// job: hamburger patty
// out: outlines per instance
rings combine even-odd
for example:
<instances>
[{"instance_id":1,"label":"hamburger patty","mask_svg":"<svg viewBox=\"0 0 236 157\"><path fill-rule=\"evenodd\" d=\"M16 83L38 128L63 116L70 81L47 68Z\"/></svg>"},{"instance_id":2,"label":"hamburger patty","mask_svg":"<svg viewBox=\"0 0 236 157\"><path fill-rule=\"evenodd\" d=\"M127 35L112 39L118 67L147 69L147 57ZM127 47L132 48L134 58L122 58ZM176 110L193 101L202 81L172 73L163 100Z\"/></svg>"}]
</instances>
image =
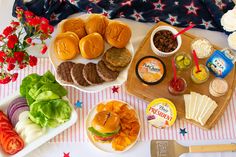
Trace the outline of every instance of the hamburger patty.
<instances>
[{"instance_id":1,"label":"hamburger patty","mask_svg":"<svg viewBox=\"0 0 236 157\"><path fill-rule=\"evenodd\" d=\"M119 67L126 67L130 62L132 58L132 56L130 52L129 53L128 49L124 48L118 48L112 47L110 48L106 51L104 55L107 62L111 64L112 66Z\"/></svg>"},{"instance_id":2,"label":"hamburger patty","mask_svg":"<svg viewBox=\"0 0 236 157\"><path fill-rule=\"evenodd\" d=\"M102 60L106 66L108 68L112 71L114 71L119 72L123 70L123 67L116 67L112 65L108 62L107 61L105 57L105 55L103 55Z\"/></svg>"},{"instance_id":3,"label":"hamburger patty","mask_svg":"<svg viewBox=\"0 0 236 157\"><path fill-rule=\"evenodd\" d=\"M83 76L83 69L85 65L81 63L76 63L78 64L75 64L71 70L71 75L73 80L75 84L83 86L88 86L89 84L85 79Z\"/></svg>"},{"instance_id":4,"label":"hamburger patty","mask_svg":"<svg viewBox=\"0 0 236 157\"><path fill-rule=\"evenodd\" d=\"M83 69L83 75L86 81L90 84L99 84L104 82L104 81L98 74L96 68L96 64L92 63L89 63L85 65Z\"/></svg>"},{"instance_id":5,"label":"hamburger patty","mask_svg":"<svg viewBox=\"0 0 236 157\"><path fill-rule=\"evenodd\" d=\"M100 60L96 66L98 75L105 81L107 81L107 82L115 80L119 75L119 72L113 71L108 68L105 64L104 61Z\"/></svg>"},{"instance_id":6,"label":"hamburger patty","mask_svg":"<svg viewBox=\"0 0 236 157\"><path fill-rule=\"evenodd\" d=\"M71 74L70 72L72 68L72 67L76 64L70 61L67 61L62 63L57 67L57 74L60 80L64 81L68 83L73 83L73 78L72 80Z\"/></svg>"}]
</instances>

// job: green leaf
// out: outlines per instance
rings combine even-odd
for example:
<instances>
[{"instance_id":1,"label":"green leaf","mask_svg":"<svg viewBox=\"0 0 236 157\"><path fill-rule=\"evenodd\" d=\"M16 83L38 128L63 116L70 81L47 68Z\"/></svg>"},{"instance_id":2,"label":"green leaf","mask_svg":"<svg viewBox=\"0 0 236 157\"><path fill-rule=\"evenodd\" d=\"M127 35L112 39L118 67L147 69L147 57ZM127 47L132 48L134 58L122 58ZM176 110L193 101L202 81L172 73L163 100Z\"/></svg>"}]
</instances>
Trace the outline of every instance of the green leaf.
<instances>
[{"instance_id":1,"label":"green leaf","mask_svg":"<svg viewBox=\"0 0 236 157\"><path fill-rule=\"evenodd\" d=\"M45 83L52 83L56 82L54 75L49 71L47 71L42 77L40 80L40 82Z\"/></svg>"},{"instance_id":2,"label":"green leaf","mask_svg":"<svg viewBox=\"0 0 236 157\"><path fill-rule=\"evenodd\" d=\"M50 127L55 127L69 120L70 119L72 110L68 102L68 101L60 99L54 99L56 100L44 101L35 101L30 107L30 119L37 124L41 125L43 127L49 126Z\"/></svg>"},{"instance_id":3,"label":"green leaf","mask_svg":"<svg viewBox=\"0 0 236 157\"><path fill-rule=\"evenodd\" d=\"M37 96L36 101L47 101L55 99L59 99L60 97L56 94L51 91L46 91L41 93Z\"/></svg>"},{"instance_id":4,"label":"green leaf","mask_svg":"<svg viewBox=\"0 0 236 157\"><path fill-rule=\"evenodd\" d=\"M37 74L31 74L29 75L23 79L20 87L20 92L21 96L26 96L26 94L34 84L38 82L40 79L42 77Z\"/></svg>"}]
</instances>

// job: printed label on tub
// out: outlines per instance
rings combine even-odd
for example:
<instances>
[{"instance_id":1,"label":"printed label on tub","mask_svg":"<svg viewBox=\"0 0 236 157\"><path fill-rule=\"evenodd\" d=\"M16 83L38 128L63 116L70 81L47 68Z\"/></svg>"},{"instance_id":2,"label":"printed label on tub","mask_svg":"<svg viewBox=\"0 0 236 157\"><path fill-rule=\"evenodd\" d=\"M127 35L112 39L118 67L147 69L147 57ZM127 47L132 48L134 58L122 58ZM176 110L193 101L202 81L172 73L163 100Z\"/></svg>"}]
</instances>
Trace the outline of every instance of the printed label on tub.
<instances>
[{"instance_id":1,"label":"printed label on tub","mask_svg":"<svg viewBox=\"0 0 236 157\"><path fill-rule=\"evenodd\" d=\"M176 119L177 115L176 109L174 105L170 100L163 98L160 98L153 100L147 107L146 109L147 119L150 124L158 128L165 128L170 126L173 125Z\"/></svg>"},{"instance_id":2,"label":"printed label on tub","mask_svg":"<svg viewBox=\"0 0 236 157\"><path fill-rule=\"evenodd\" d=\"M216 50L210 57L207 61L206 65L209 69L212 73L213 72L216 77L220 77L223 78L233 69L234 65L231 59L226 56L225 53L218 50Z\"/></svg>"}]
</instances>

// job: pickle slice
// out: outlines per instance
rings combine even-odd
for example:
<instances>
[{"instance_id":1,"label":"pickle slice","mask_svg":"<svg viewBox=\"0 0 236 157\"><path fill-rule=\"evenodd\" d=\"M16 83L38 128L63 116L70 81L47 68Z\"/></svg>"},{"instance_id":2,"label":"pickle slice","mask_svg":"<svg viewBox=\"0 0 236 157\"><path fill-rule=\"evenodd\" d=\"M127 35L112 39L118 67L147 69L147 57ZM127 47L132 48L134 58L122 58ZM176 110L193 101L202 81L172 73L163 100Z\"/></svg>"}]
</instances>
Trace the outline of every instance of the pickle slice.
<instances>
[{"instance_id":1,"label":"pickle slice","mask_svg":"<svg viewBox=\"0 0 236 157\"><path fill-rule=\"evenodd\" d=\"M184 65L189 66L191 62L189 58L185 57L184 62L183 60L184 64Z\"/></svg>"},{"instance_id":2,"label":"pickle slice","mask_svg":"<svg viewBox=\"0 0 236 157\"><path fill-rule=\"evenodd\" d=\"M184 59L184 56L182 55L178 56L177 55L176 61L180 61Z\"/></svg>"}]
</instances>

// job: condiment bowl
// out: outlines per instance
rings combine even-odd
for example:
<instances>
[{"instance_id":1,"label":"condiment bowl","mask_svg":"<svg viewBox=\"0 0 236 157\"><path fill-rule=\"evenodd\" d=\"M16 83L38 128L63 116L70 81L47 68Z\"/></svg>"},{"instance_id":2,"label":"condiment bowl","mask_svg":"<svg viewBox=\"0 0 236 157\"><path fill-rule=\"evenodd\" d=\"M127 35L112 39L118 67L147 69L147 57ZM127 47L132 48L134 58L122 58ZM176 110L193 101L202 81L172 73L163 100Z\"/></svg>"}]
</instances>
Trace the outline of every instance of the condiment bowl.
<instances>
[{"instance_id":1,"label":"condiment bowl","mask_svg":"<svg viewBox=\"0 0 236 157\"><path fill-rule=\"evenodd\" d=\"M180 48L182 44L182 40L181 35L178 35L176 39L177 39L178 46L177 47L174 51L169 52L165 52L161 51L158 49L157 48L154 44L154 41L153 41L155 34L159 31L166 30L172 32L173 35L178 33L178 32L175 28L168 26L160 26L156 28L155 28L152 33L150 39L151 48L154 53L159 56L164 57L168 57L176 53Z\"/></svg>"}]
</instances>

